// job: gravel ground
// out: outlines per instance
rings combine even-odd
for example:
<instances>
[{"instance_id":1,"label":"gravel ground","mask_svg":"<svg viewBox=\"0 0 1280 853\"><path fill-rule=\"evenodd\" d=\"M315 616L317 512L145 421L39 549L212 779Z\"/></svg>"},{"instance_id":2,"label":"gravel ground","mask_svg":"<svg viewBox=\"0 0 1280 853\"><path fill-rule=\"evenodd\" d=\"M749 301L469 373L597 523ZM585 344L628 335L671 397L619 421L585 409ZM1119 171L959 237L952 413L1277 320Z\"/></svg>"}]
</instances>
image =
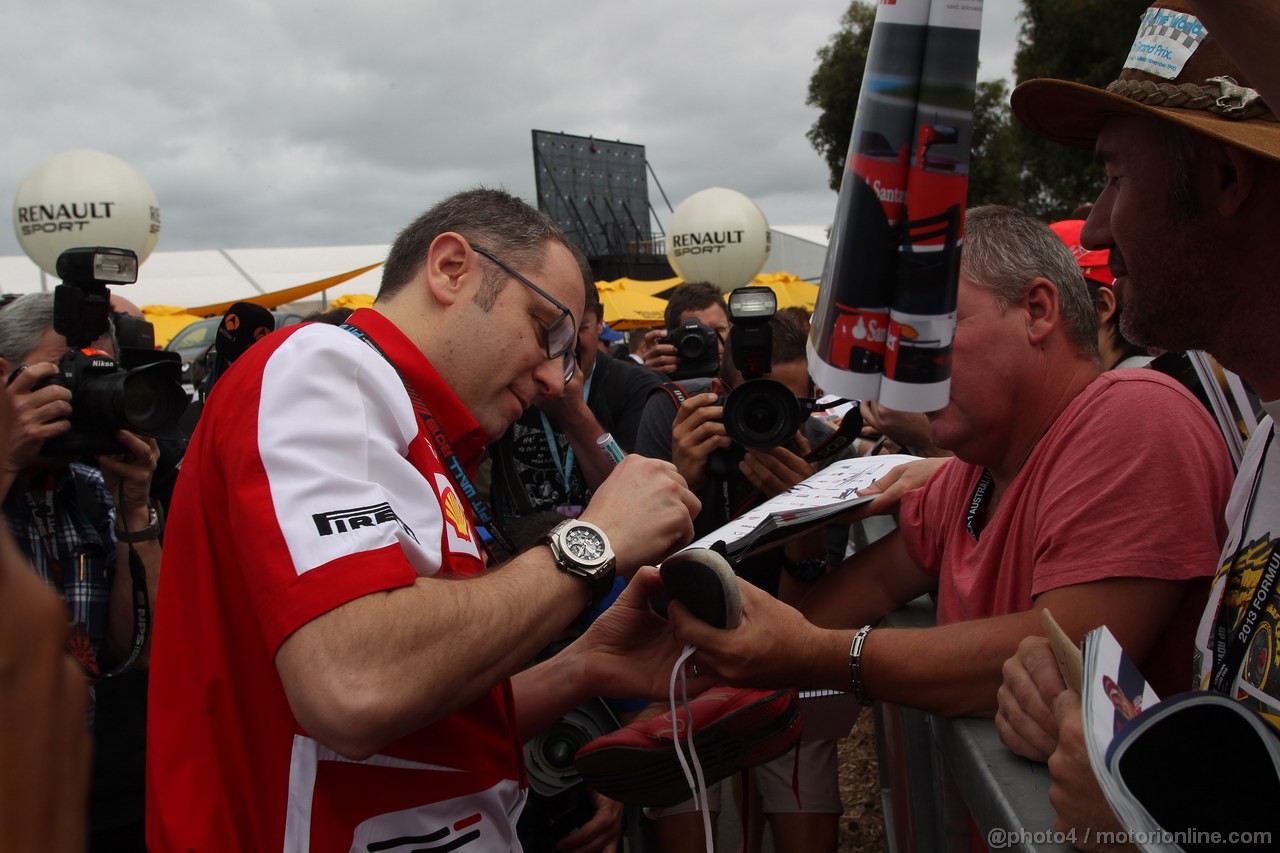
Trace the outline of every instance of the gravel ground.
<instances>
[{"instance_id":1,"label":"gravel ground","mask_svg":"<svg viewBox=\"0 0 1280 853\"><path fill-rule=\"evenodd\" d=\"M885 850L885 838L875 738L874 717L871 713L861 713L850 734L840 742L838 750L840 787L844 811L841 821L839 845L839 853L878 853Z\"/></svg>"}]
</instances>

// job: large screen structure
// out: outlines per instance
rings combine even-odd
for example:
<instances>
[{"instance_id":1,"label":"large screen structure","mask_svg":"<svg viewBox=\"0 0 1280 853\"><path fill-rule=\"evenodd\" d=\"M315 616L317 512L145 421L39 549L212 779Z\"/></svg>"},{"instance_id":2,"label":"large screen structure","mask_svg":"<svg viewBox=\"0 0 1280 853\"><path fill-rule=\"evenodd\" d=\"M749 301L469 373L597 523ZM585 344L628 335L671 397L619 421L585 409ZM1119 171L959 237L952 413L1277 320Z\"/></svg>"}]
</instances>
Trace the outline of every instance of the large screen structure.
<instances>
[{"instance_id":1,"label":"large screen structure","mask_svg":"<svg viewBox=\"0 0 1280 853\"><path fill-rule=\"evenodd\" d=\"M652 238L644 146L560 133L532 130L532 138L538 207L555 220L571 241L591 259L654 254L655 248Z\"/></svg>"}]
</instances>

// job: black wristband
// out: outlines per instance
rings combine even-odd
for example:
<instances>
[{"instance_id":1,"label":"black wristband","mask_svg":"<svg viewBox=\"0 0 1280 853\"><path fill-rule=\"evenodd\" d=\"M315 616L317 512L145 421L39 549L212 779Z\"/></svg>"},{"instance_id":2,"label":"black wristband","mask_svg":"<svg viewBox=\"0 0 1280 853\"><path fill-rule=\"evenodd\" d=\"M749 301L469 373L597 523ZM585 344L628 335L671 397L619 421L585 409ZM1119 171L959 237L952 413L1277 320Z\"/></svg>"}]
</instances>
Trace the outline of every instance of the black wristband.
<instances>
[{"instance_id":1,"label":"black wristband","mask_svg":"<svg viewBox=\"0 0 1280 853\"><path fill-rule=\"evenodd\" d=\"M134 531L122 530L118 524L114 531L117 541L129 544L147 541L152 541L160 539L161 527L158 514L154 507L149 507L149 524L145 527Z\"/></svg>"},{"instance_id":2,"label":"black wristband","mask_svg":"<svg viewBox=\"0 0 1280 853\"><path fill-rule=\"evenodd\" d=\"M826 571L827 563L824 558L805 558L798 560L793 560L784 554L782 564L785 571L794 578L803 582L813 582L823 577Z\"/></svg>"}]
</instances>

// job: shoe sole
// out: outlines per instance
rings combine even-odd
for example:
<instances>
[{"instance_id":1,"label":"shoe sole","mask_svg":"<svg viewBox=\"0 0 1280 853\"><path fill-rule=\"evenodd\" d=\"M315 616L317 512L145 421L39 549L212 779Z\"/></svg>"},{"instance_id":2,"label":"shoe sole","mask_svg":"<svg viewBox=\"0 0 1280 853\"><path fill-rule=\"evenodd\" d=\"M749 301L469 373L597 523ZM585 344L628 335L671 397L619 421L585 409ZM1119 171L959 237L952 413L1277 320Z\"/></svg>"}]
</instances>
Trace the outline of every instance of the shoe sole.
<instances>
[{"instance_id":1,"label":"shoe sole","mask_svg":"<svg viewBox=\"0 0 1280 853\"><path fill-rule=\"evenodd\" d=\"M798 703L793 696L780 714L772 699L738 710L701 730L695 729L693 737L696 752L708 785L732 775L743 769L765 763L785 753L798 742L802 730ZM575 758L575 767L593 789L607 797L626 804L654 807L667 807L686 801L693 795L676 756L673 742L650 747L607 746Z\"/></svg>"},{"instance_id":2,"label":"shoe sole","mask_svg":"<svg viewBox=\"0 0 1280 853\"><path fill-rule=\"evenodd\" d=\"M664 593L668 599L682 602L698 619L718 628L735 628L740 624L742 616L741 594L733 567L719 554L709 549L691 549L677 553L663 562L660 569ZM654 608L666 619L665 604Z\"/></svg>"}]
</instances>

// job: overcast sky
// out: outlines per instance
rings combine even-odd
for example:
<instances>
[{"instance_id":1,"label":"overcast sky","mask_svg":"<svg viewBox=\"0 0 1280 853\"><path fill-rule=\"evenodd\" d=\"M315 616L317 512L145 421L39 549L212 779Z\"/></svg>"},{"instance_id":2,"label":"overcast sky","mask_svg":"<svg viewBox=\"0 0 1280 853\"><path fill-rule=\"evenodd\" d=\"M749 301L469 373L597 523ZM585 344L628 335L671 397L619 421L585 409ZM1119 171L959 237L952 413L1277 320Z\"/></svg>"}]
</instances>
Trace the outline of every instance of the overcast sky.
<instances>
[{"instance_id":1,"label":"overcast sky","mask_svg":"<svg viewBox=\"0 0 1280 853\"><path fill-rule=\"evenodd\" d=\"M387 243L417 213L455 190L481 184L502 186L532 201L535 193L530 131L536 128L641 144L672 204L710 185L736 189L753 198L773 225L830 223L835 205L823 162L804 137L817 112L803 105L818 50L836 29L848 0L649 0L642 2L403 0L221 0L209 3L45 0L36 4L1 0L4 10L0 47L8 71L0 80L0 191L11 213L15 192L26 174L45 158L69 148L92 147L116 155L141 171L157 194L164 219L157 250ZM982 79L1010 76L1020 0L987 0L982 37ZM11 226L0 230L0 256L22 253ZM668 213L651 181L651 201L665 224Z\"/></svg>"}]
</instances>

